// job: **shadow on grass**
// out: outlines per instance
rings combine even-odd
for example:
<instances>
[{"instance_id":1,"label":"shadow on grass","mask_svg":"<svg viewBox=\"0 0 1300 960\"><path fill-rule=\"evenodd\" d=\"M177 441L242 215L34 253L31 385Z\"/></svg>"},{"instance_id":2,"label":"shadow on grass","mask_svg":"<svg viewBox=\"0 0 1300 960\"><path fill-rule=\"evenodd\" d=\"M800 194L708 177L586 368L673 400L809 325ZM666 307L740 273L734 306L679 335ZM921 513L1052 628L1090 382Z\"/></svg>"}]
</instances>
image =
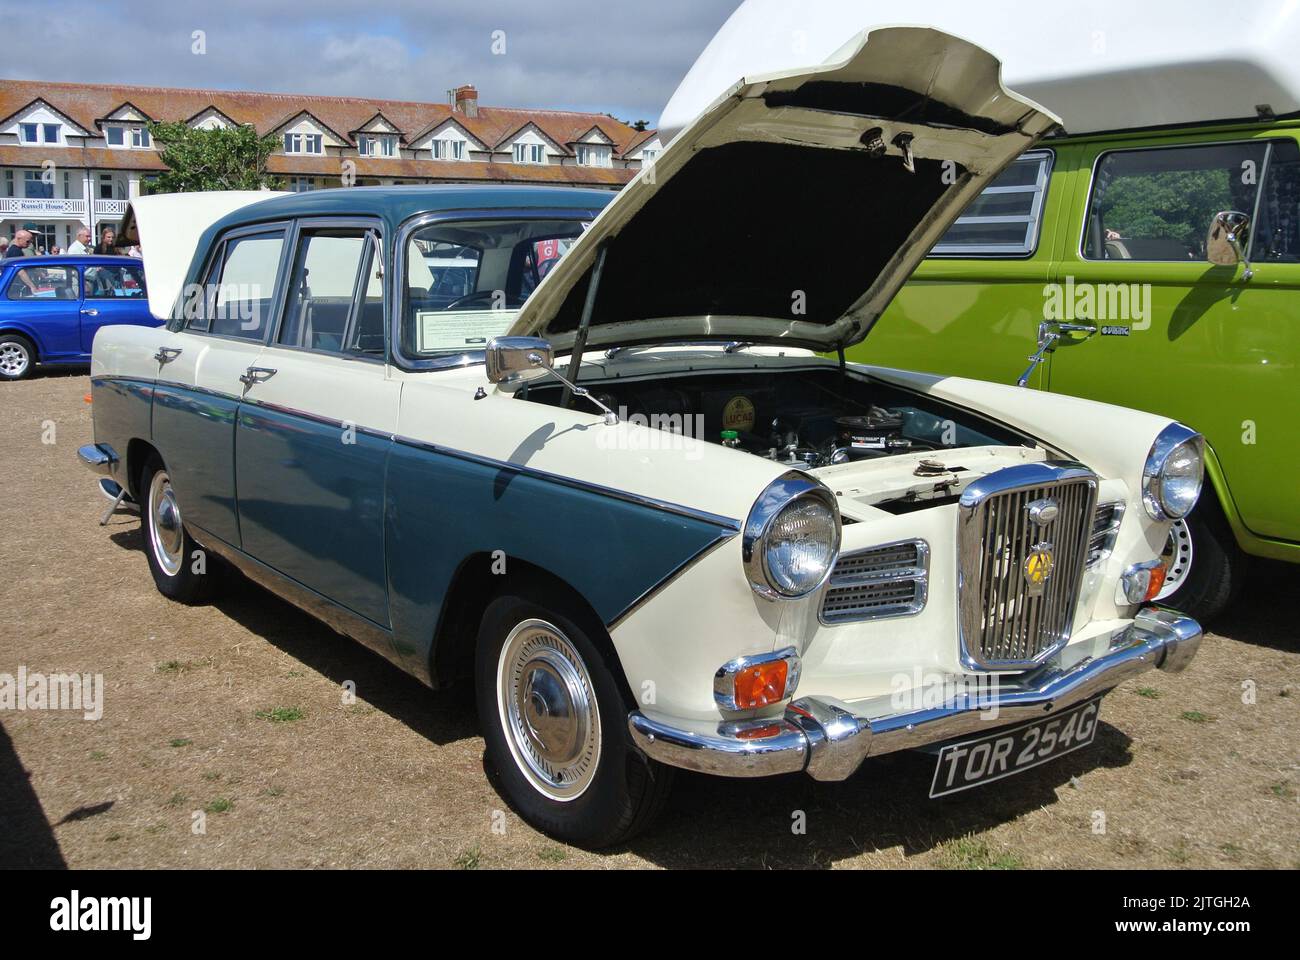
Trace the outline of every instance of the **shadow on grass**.
<instances>
[{"instance_id":1,"label":"shadow on grass","mask_svg":"<svg viewBox=\"0 0 1300 960\"><path fill-rule=\"evenodd\" d=\"M56 841L52 828L30 783L30 776L23 766L6 731L0 724L0 868L19 868L63 869L67 866Z\"/></svg>"}]
</instances>

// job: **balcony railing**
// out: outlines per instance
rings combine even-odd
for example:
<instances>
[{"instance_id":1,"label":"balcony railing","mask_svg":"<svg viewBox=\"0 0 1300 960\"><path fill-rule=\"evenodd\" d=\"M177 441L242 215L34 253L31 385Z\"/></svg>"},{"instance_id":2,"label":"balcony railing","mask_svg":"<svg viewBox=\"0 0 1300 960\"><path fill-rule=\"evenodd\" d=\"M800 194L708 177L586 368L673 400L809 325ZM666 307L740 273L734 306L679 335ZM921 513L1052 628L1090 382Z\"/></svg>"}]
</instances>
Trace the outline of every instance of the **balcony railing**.
<instances>
[{"instance_id":1,"label":"balcony railing","mask_svg":"<svg viewBox=\"0 0 1300 960\"><path fill-rule=\"evenodd\" d=\"M36 217L77 219L85 221L87 217L87 200L80 198L10 198L0 198L0 217ZM121 218L125 213L128 201L123 199L94 199L95 221Z\"/></svg>"}]
</instances>

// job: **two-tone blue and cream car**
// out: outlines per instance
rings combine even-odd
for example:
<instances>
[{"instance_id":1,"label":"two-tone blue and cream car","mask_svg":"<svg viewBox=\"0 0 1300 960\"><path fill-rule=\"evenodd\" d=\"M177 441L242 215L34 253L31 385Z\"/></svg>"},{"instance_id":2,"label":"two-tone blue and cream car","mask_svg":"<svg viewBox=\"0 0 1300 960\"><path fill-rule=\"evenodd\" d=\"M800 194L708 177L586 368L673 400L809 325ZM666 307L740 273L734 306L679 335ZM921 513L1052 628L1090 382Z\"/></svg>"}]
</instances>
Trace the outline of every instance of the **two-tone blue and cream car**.
<instances>
[{"instance_id":1,"label":"two-tone blue and cream car","mask_svg":"<svg viewBox=\"0 0 1300 960\"><path fill-rule=\"evenodd\" d=\"M939 744L934 795L1014 773L1091 742L1103 693L1143 670L1185 668L1202 636L1195 622L1152 606L1169 522L1192 508L1201 487L1200 438L1167 419L1063 396L1026 394L1014 387L844 363L843 350L861 339L932 242L996 174L1055 123L1048 114L1000 86L998 62L978 48L931 30L898 27L859 37L836 65L739 83L619 194L501 186L362 188L293 195L199 195L138 201L124 229L143 242L153 305L171 318L165 329L105 328L93 344L94 442L80 457L142 510L148 563L163 595L195 603L217 588L217 556L438 689L461 678L474 682L487 754L515 808L534 825L567 841L608 845L645 826L664 801L674 767L744 777L803 771L820 780L845 779L876 754ZM469 272L466 292L448 300L428 265L452 257ZM542 281L538 253L554 241L575 242Z\"/></svg>"}]
</instances>

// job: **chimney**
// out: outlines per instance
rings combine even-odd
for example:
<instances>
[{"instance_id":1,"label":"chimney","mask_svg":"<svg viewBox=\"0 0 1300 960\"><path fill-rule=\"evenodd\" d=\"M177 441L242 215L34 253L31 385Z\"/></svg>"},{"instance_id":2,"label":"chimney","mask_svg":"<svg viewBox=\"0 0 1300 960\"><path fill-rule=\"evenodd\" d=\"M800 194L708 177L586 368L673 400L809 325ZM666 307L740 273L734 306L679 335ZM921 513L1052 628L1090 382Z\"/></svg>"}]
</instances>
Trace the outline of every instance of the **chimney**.
<instances>
[{"instance_id":1,"label":"chimney","mask_svg":"<svg viewBox=\"0 0 1300 960\"><path fill-rule=\"evenodd\" d=\"M453 108L454 112L460 113L469 118L476 118L478 114L478 96L476 88L472 85L466 84L455 88L452 92Z\"/></svg>"}]
</instances>

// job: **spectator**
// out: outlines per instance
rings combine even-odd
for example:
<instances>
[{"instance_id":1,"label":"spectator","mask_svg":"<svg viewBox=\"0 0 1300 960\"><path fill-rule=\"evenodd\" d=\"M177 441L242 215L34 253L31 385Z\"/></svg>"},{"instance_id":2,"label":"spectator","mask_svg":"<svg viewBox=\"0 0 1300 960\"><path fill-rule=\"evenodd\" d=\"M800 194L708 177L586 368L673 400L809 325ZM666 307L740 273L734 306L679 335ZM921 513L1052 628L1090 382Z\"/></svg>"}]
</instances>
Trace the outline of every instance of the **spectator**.
<instances>
[{"instance_id":1,"label":"spectator","mask_svg":"<svg viewBox=\"0 0 1300 960\"><path fill-rule=\"evenodd\" d=\"M34 251L31 249L33 237L29 231L20 229L16 233L5 249L4 254L6 258L29 256L34 255Z\"/></svg>"},{"instance_id":2,"label":"spectator","mask_svg":"<svg viewBox=\"0 0 1300 960\"><path fill-rule=\"evenodd\" d=\"M63 251L59 246L55 245L50 248L49 253L52 255L61 255Z\"/></svg>"},{"instance_id":3,"label":"spectator","mask_svg":"<svg viewBox=\"0 0 1300 960\"><path fill-rule=\"evenodd\" d=\"M115 255L116 251L114 247L115 233L112 227L104 227L101 231L99 243L95 246L94 253L98 255Z\"/></svg>"},{"instance_id":4,"label":"spectator","mask_svg":"<svg viewBox=\"0 0 1300 960\"><path fill-rule=\"evenodd\" d=\"M68 253L74 255L85 255L91 253L91 232L89 228L83 225L78 230L74 242L69 246Z\"/></svg>"},{"instance_id":5,"label":"spectator","mask_svg":"<svg viewBox=\"0 0 1300 960\"><path fill-rule=\"evenodd\" d=\"M9 239L6 237L0 236L0 259L4 258L6 249L9 243Z\"/></svg>"}]
</instances>

